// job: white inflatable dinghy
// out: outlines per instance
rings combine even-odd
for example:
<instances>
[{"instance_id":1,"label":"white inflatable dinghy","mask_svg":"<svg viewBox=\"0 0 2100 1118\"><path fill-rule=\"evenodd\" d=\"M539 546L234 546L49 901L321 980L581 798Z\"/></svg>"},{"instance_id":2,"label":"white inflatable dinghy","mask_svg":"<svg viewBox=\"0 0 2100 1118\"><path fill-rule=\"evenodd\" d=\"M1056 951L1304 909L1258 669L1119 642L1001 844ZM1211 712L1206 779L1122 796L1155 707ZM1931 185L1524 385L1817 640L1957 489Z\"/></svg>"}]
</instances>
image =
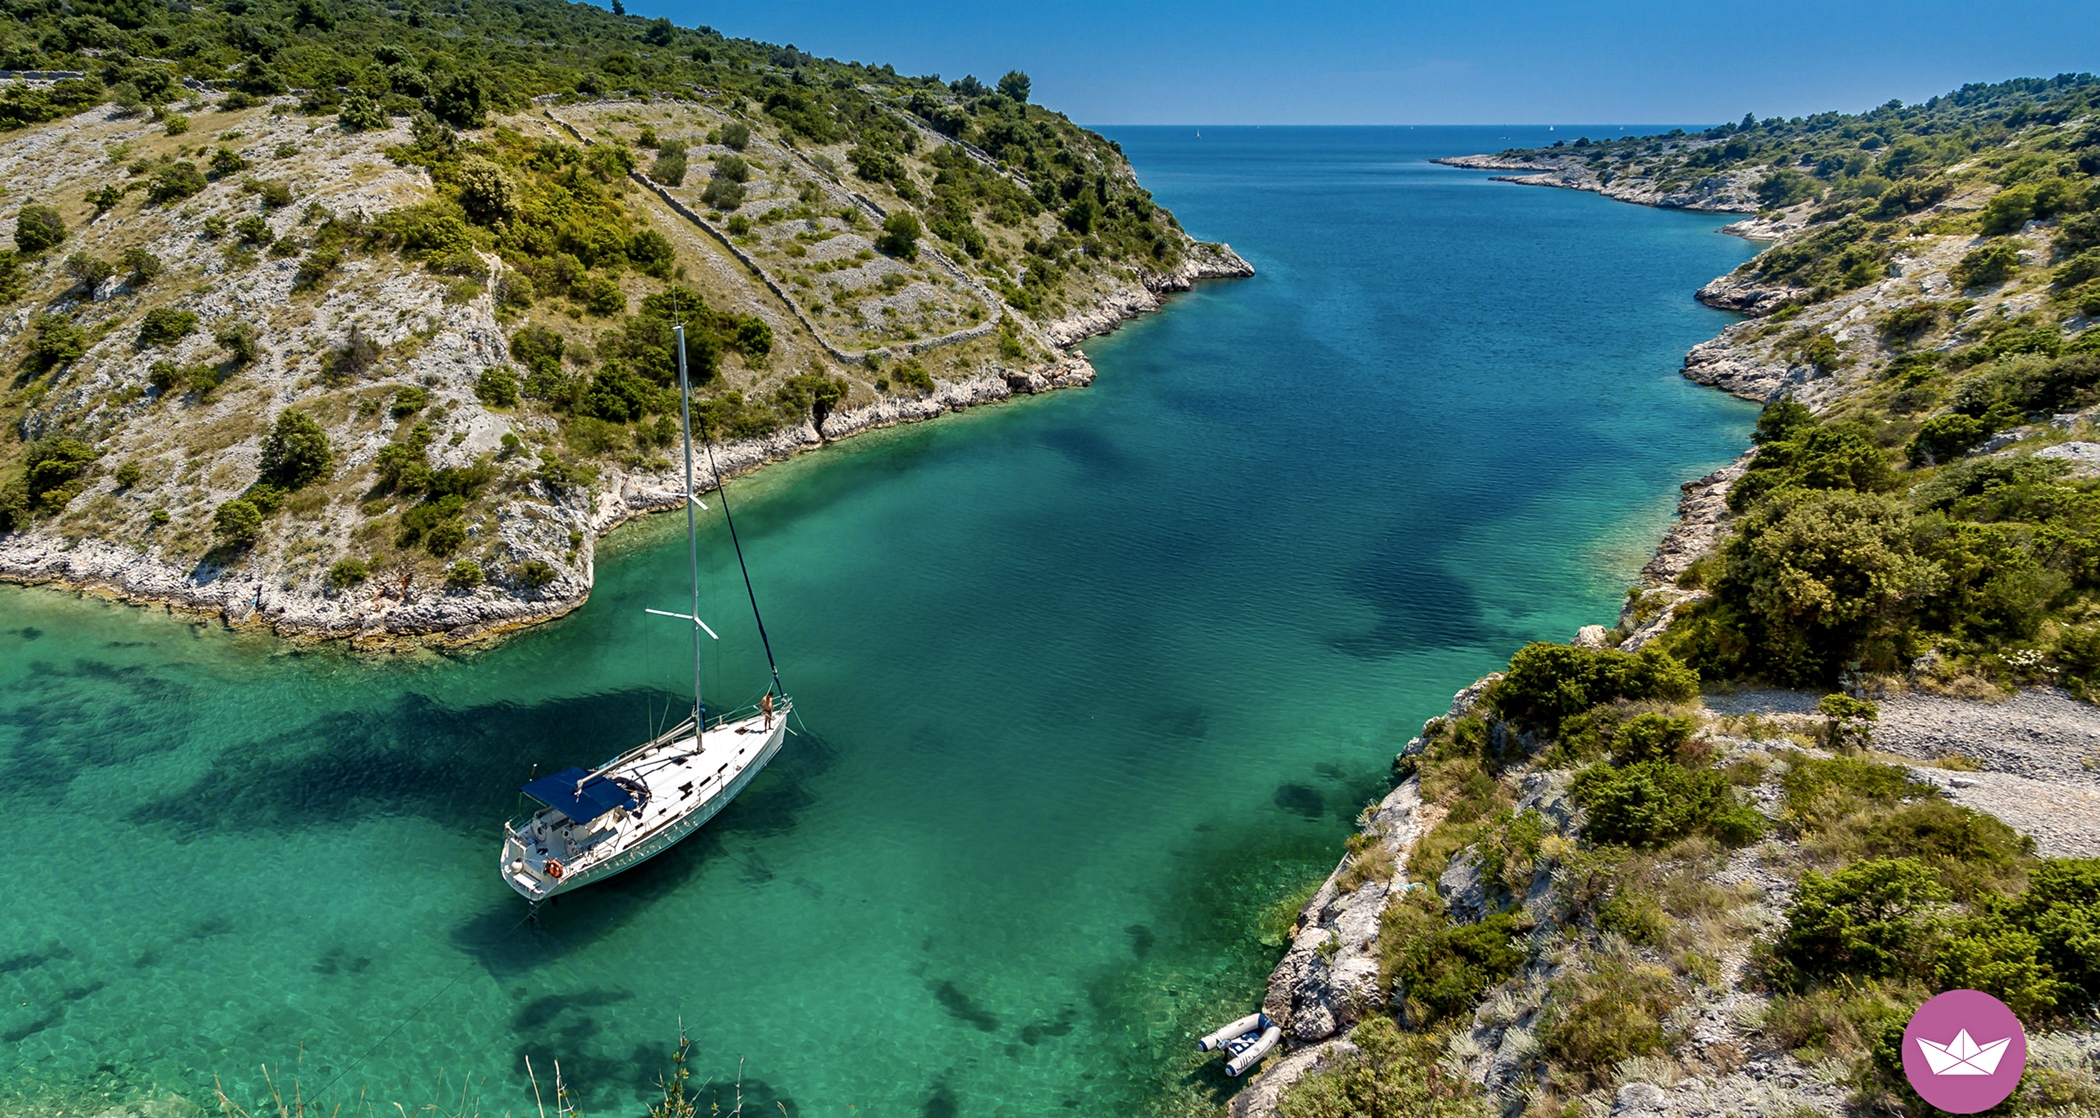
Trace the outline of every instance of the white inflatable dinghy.
<instances>
[{"instance_id":1,"label":"white inflatable dinghy","mask_svg":"<svg viewBox=\"0 0 2100 1118\"><path fill-rule=\"evenodd\" d=\"M1238 1077L1256 1064L1281 1041L1281 1028L1264 1014L1258 1012L1232 1022L1201 1038L1198 1043L1199 1051L1227 1051L1231 1054L1225 1065L1229 1076Z\"/></svg>"}]
</instances>

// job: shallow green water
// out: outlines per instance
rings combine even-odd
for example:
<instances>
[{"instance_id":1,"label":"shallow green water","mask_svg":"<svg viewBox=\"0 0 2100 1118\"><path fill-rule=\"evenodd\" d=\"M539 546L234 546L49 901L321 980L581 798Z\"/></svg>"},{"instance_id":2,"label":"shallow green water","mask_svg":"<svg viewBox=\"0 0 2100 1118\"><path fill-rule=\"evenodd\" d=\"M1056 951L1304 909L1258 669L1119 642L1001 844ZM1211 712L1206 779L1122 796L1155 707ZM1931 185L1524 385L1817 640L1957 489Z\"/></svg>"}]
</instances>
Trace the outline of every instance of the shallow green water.
<instances>
[{"instance_id":1,"label":"shallow green water","mask_svg":"<svg viewBox=\"0 0 2100 1118\"><path fill-rule=\"evenodd\" d=\"M522 1062L561 1067L594 1115L636 1110L683 1020L704 1077L745 1079L745 1100L798 1115L1028 1115L1202 1108L1229 1087L1185 1052L1188 1037L1251 1006L1276 951L1257 940L1267 902L1322 871L1413 728L1520 643L1605 620L1667 520L1678 484L1733 457L1754 413L1675 376L1681 352L1725 322L1688 293L1751 251L1705 218L1498 184L1419 159L1536 141L1510 129L1116 129L1150 187L1200 236L1229 240L1262 270L1256 280L1207 287L1089 349L1102 373L1097 386L858 439L736 485L740 526L805 734L704 834L642 868L558 903L533 928L494 872L497 829L531 768L595 762L633 742L681 700L683 633L641 609L682 603L681 524L632 525L605 545L594 599L573 617L476 656L362 660L38 590L0 589L0 803L12 840L0 865L0 1099L174 1092L206 1100L214 1078L252 1099L264 1065L341 1099L363 1091L426 1102L438 1076L494 1114L532 1106ZM725 638L708 685L734 705L763 687L755 641L719 523L710 523L704 613Z\"/></svg>"}]
</instances>

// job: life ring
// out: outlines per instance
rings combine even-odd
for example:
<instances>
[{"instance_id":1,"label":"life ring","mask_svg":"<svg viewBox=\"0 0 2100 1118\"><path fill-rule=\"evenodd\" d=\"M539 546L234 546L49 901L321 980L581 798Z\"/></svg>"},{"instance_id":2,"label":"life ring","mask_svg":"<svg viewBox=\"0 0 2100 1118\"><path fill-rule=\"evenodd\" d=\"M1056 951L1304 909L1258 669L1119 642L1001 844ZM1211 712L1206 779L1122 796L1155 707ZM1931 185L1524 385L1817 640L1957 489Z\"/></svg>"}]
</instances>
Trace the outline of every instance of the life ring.
<instances>
[{"instance_id":1,"label":"life ring","mask_svg":"<svg viewBox=\"0 0 2100 1118\"><path fill-rule=\"evenodd\" d=\"M545 863L546 874L551 879L558 881L564 874L565 870L561 863L557 860L549 858Z\"/></svg>"}]
</instances>

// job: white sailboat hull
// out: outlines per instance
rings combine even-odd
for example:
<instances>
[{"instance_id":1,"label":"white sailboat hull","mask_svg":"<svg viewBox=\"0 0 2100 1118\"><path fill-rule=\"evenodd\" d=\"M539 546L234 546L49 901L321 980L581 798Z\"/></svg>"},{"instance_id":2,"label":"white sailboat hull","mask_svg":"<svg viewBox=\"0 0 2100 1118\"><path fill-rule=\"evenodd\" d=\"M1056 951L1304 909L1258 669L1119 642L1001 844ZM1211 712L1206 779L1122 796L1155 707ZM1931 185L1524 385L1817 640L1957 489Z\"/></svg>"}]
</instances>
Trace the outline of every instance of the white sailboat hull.
<instances>
[{"instance_id":1,"label":"white sailboat hull","mask_svg":"<svg viewBox=\"0 0 2100 1118\"><path fill-rule=\"evenodd\" d=\"M777 754L785 740L788 703L773 713L726 721L709 728L696 742L689 725L629 752L599 771L603 776L636 782L647 789L649 795L635 812L619 811L591 821L572 821L548 807L507 828L499 869L507 885L531 902L538 902L617 875L665 851L700 828L726 807Z\"/></svg>"}]
</instances>

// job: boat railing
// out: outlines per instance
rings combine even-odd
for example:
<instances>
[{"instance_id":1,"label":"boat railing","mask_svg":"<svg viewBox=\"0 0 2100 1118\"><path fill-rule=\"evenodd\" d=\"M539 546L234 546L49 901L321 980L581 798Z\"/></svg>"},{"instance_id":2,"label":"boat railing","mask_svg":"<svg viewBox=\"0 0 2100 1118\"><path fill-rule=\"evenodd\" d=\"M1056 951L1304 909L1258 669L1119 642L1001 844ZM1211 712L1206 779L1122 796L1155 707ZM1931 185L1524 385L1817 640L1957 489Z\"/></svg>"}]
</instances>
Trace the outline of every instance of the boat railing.
<instances>
[{"instance_id":1,"label":"boat railing","mask_svg":"<svg viewBox=\"0 0 2100 1118\"><path fill-rule=\"evenodd\" d=\"M762 709L758 702L754 701L719 715L710 722L711 727L718 727L723 724L742 720L762 714ZM784 718L792 708L792 700L784 696L776 700L772 713L775 718Z\"/></svg>"}]
</instances>

